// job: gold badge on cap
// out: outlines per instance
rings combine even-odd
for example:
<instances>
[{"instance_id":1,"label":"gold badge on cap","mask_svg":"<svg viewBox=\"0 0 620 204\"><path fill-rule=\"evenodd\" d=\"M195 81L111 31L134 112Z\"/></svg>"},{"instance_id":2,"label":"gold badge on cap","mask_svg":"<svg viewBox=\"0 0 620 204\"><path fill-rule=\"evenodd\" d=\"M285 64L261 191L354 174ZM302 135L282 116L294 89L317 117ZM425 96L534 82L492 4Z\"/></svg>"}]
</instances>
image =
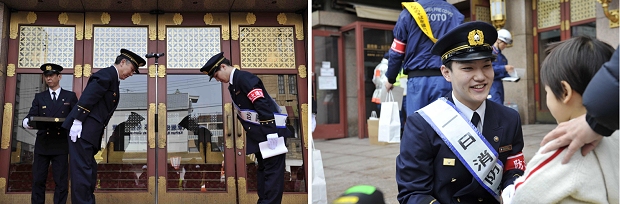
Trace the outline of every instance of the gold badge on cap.
<instances>
[{"instance_id":1,"label":"gold badge on cap","mask_svg":"<svg viewBox=\"0 0 620 204\"><path fill-rule=\"evenodd\" d=\"M499 141L499 137L497 136L495 136L494 139L495 142L498 142Z\"/></svg>"},{"instance_id":2,"label":"gold badge on cap","mask_svg":"<svg viewBox=\"0 0 620 204\"><path fill-rule=\"evenodd\" d=\"M482 31L480 30L475 29L475 30L470 31L468 35L468 41L470 46L478 46L483 44L484 42L484 35Z\"/></svg>"},{"instance_id":3,"label":"gold badge on cap","mask_svg":"<svg viewBox=\"0 0 620 204\"><path fill-rule=\"evenodd\" d=\"M46 70L51 70L52 69L51 65L47 65L46 68Z\"/></svg>"}]
</instances>

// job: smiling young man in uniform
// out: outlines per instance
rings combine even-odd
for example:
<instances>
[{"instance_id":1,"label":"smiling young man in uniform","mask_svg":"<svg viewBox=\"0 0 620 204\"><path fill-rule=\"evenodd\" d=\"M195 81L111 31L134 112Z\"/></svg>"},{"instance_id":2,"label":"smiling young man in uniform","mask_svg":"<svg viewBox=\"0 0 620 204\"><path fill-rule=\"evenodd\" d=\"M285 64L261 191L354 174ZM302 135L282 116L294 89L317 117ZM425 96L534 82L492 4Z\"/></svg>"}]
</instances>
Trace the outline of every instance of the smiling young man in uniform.
<instances>
[{"instance_id":1,"label":"smiling young man in uniform","mask_svg":"<svg viewBox=\"0 0 620 204\"><path fill-rule=\"evenodd\" d=\"M402 203L454 203L458 202L469 203L499 203L501 190L513 183L516 178L523 174L525 167L522 154L523 140L520 118L517 112L487 99L494 75L492 64L495 57L492 53L491 45L497 38L497 33L494 27L484 22L470 22L459 26L439 39L432 49L433 54L441 56L442 61L441 72L446 81L451 82L452 92L421 109L407 118L404 134L401 143L400 153L396 160L396 179L399 189L398 200Z\"/></svg>"}]
</instances>

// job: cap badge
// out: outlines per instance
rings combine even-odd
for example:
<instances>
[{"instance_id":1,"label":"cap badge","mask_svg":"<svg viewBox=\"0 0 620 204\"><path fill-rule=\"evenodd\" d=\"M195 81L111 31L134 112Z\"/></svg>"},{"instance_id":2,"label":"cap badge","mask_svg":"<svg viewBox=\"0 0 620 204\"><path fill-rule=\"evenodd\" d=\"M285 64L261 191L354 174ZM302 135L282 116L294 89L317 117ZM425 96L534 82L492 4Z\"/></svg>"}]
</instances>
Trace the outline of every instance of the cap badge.
<instances>
[{"instance_id":1,"label":"cap badge","mask_svg":"<svg viewBox=\"0 0 620 204\"><path fill-rule=\"evenodd\" d=\"M51 65L47 65L46 68L46 70L52 70L52 69Z\"/></svg>"},{"instance_id":2,"label":"cap badge","mask_svg":"<svg viewBox=\"0 0 620 204\"><path fill-rule=\"evenodd\" d=\"M483 45L484 41L484 35L482 31L476 29L469 32L468 37L469 44L470 46L474 46Z\"/></svg>"}]
</instances>

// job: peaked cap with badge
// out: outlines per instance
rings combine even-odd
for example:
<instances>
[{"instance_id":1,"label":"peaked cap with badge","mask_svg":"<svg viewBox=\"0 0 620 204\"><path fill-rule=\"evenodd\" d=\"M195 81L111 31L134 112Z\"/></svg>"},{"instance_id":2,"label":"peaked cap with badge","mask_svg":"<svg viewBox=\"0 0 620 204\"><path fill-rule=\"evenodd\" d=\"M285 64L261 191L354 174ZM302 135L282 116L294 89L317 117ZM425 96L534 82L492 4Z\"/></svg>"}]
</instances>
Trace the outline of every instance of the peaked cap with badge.
<instances>
[{"instance_id":1,"label":"peaked cap with badge","mask_svg":"<svg viewBox=\"0 0 620 204\"><path fill-rule=\"evenodd\" d=\"M203 73L209 75L209 81L211 81L214 76L215 72L219 71L221 63L226 59L223 55L225 53L221 52L211 57L207 62L200 70Z\"/></svg>"},{"instance_id":2,"label":"peaked cap with badge","mask_svg":"<svg viewBox=\"0 0 620 204\"><path fill-rule=\"evenodd\" d=\"M59 65L51 63L47 63L42 65L41 65L40 69L42 70L44 75L60 74L60 73L63 69L63 67Z\"/></svg>"},{"instance_id":3,"label":"peaked cap with badge","mask_svg":"<svg viewBox=\"0 0 620 204\"><path fill-rule=\"evenodd\" d=\"M495 42L498 35L496 29L491 25L485 22L477 21L473 21L462 24L456 27L440 38L432 48L432 54L441 56L442 63L445 64L450 61L466 61L490 58L494 60L496 56L492 54L492 46Z\"/></svg>"},{"instance_id":4,"label":"peaked cap with badge","mask_svg":"<svg viewBox=\"0 0 620 204\"><path fill-rule=\"evenodd\" d=\"M146 61L140 56L126 49L121 49L120 53L122 54L118 55L128 60L134 65L135 69L134 68L135 73L139 74L139 72L138 68L144 66L146 63Z\"/></svg>"}]
</instances>

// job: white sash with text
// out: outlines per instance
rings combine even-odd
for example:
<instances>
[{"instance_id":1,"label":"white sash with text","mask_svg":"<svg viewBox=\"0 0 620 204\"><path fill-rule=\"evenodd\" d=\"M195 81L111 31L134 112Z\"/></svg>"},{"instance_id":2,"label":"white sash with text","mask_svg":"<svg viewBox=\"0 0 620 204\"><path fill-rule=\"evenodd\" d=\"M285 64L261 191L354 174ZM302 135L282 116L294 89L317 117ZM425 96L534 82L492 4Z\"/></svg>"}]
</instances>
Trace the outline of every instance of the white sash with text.
<instances>
[{"instance_id":1,"label":"white sash with text","mask_svg":"<svg viewBox=\"0 0 620 204\"><path fill-rule=\"evenodd\" d=\"M498 154L486 139L462 113L457 109L453 103L444 98L441 98L417 111L433 128L479 183L492 195L499 200L499 190L503 172L503 166L502 162L498 160Z\"/></svg>"}]
</instances>

